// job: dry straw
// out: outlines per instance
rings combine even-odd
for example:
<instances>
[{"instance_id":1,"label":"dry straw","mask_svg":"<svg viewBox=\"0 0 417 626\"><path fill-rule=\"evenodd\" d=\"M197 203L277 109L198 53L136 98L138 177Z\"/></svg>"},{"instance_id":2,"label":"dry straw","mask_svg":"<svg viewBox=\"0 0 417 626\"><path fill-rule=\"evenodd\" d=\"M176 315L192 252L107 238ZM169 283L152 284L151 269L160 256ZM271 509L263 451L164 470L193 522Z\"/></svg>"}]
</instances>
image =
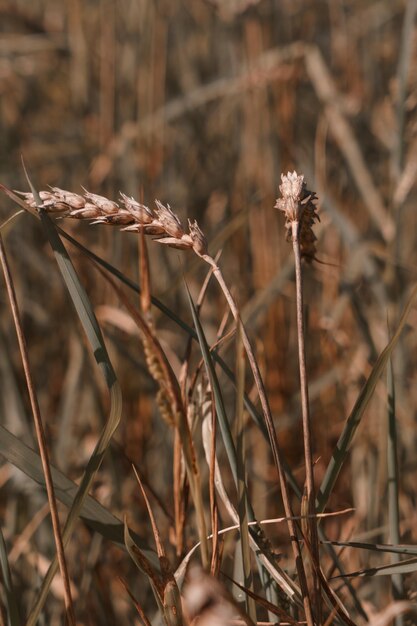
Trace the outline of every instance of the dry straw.
<instances>
[{"instance_id":1,"label":"dry straw","mask_svg":"<svg viewBox=\"0 0 417 626\"><path fill-rule=\"evenodd\" d=\"M121 192L118 202L84 190L82 196L53 186L49 191L40 191L42 207L46 212L69 218L92 220L92 224L120 225L124 231L156 236L154 241L177 249L192 250L209 265L223 292L236 323L241 324L239 311L232 295L214 258L209 254L207 241L197 222L188 220L188 233L176 214L167 206L156 200L154 210ZM253 349L245 328L241 325L242 340L254 378L262 407L274 461L280 480L281 491L293 553L301 588L306 619L309 626L315 624L299 540L299 532L295 523L288 486L271 411L262 378ZM314 203L315 195L307 191L303 177L294 173L282 178L283 183L280 188L283 197L276 205L286 213L288 233L297 234L298 264L302 255L311 261L315 253L315 237L311 228L317 218ZM307 413L303 418L306 452L308 507L310 512L314 513L314 490L312 478L312 461L309 431L309 418ZM317 565L318 548L316 523L314 518L310 524L309 538L313 549L313 559ZM33 193L21 193L31 208L38 208ZM300 373L302 369L301 353L305 351L303 344L300 350ZM301 282L297 280L297 295L300 291ZM305 403L305 388L303 405L308 407L308 398ZM302 308L302 298L297 300Z\"/></svg>"},{"instance_id":2,"label":"dry straw","mask_svg":"<svg viewBox=\"0 0 417 626\"><path fill-rule=\"evenodd\" d=\"M144 234L158 236L154 241L178 249L192 249L201 256L207 253L207 241L196 221L188 220L189 233L186 233L179 219L171 209L169 205L166 206L156 199L154 210L137 201L121 192L119 202L112 201L102 196L84 190L84 195L69 192L53 186L50 191L41 191L39 195L43 202L42 208L49 213L57 214L61 217L85 220L92 220L92 224L122 225L122 231L137 232L144 231ZM21 194L32 208L36 208L36 203L32 193L23 193Z\"/></svg>"},{"instance_id":3,"label":"dry straw","mask_svg":"<svg viewBox=\"0 0 417 626\"><path fill-rule=\"evenodd\" d=\"M308 515L306 532L311 549L312 563L312 595L314 602L317 621L321 624L321 595L319 578L316 573L320 567L319 554L319 544L317 530L317 523L314 515L315 511L315 496L310 412L309 411L308 385L305 350L305 334L303 316L303 300L301 256L310 262L315 258L316 248L315 244L316 238L312 229L315 221L319 219L315 206L316 197L315 193L308 190L303 175L298 175L295 171L281 176L282 183L280 187L281 197L277 201L275 207L284 212L286 220L287 240L292 240L295 264L297 315L297 330L303 430L303 434L306 474L306 490L304 502Z\"/></svg>"}]
</instances>

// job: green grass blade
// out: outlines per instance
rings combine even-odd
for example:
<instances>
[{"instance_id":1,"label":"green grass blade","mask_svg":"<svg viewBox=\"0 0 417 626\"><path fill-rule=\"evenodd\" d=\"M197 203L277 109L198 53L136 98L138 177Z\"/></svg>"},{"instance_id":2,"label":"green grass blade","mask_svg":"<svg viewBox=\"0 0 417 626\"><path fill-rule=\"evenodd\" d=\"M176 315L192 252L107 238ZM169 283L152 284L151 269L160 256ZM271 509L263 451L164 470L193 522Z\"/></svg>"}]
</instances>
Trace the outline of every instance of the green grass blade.
<instances>
[{"instance_id":1,"label":"green grass blade","mask_svg":"<svg viewBox=\"0 0 417 626\"><path fill-rule=\"evenodd\" d=\"M320 487L317 497L317 512L323 512L325 508L333 488L343 464L346 459L351 444L366 408L372 396L377 383L386 365L403 329L417 293L417 286L415 286L407 303L403 312L397 328L392 338L378 358L368 378L357 399L350 415L340 436Z\"/></svg>"},{"instance_id":2,"label":"green grass blade","mask_svg":"<svg viewBox=\"0 0 417 626\"><path fill-rule=\"evenodd\" d=\"M8 560L7 550L2 531L0 527L0 566L1 576L7 612L7 626L20 626L20 620L16 594L14 590L11 573Z\"/></svg>"}]
</instances>

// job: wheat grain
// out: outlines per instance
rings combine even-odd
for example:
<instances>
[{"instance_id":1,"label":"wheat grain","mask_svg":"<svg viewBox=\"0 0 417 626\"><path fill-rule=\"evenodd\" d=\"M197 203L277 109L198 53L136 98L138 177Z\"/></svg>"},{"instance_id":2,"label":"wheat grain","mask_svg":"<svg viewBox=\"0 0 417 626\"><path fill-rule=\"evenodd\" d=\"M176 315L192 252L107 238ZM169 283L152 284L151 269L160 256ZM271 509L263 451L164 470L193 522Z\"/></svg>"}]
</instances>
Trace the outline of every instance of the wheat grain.
<instances>
[{"instance_id":1,"label":"wheat grain","mask_svg":"<svg viewBox=\"0 0 417 626\"><path fill-rule=\"evenodd\" d=\"M77 194L53 186L50 191L41 191L39 195L42 201L42 207L46 212L73 219L90 220L92 225L103 224L121 226L123 231L134 232L144 232L144 234L157 236L156 242L178 249L192 249L201 256L207 253L207 241L197 222L188 220L189 233L186 233L180 220L169 205L165 205L156 199L154 210L121 192L119 203L102 196L91 193L84 189L84 195ZM22 195L31 208L37 207L33 194L25 192L16 192Z\"/></svg>"}]
</instances>

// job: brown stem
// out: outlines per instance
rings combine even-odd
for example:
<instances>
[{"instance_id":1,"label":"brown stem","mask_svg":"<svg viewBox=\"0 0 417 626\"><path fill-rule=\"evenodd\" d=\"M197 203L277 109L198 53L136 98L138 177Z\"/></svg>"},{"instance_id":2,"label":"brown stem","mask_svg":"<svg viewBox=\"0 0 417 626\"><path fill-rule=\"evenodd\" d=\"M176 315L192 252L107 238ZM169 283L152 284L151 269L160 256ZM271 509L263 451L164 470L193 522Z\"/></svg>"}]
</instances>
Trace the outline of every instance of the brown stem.
<instances>
[{"instance_id":1,"label":"brown stem","mask_svg":"<svg viewBox=\"0 0 417 626\"><path fill-rule=\"evenodd\" d=\"M317 565L319 561L319 547L315 514L315 495L311 428L309 407L308 384L305 351L305 338L303 312L303 293L300 246L299 241L299 222L294 220L291 224L292 230L292 239L295 264L296 292L297 329L298 345L299 367L301 399L303 435L306 476L306 482L308 517L309 538L312 548L312 554ZM313 566L313 583L316 609L320 615L320 584Z\"/></svg>"},{"instance_id":2,"label":"brown stem","mask_svg":"<svg viewBox=\"0 0 417 626\"><path fill-rule=\"evenodd\" d=\"M64 586L64 594L67 619L70 626L75 626L75 617L71 594L70 583L64 550L58 513L47 449L46 439L42 423L39 406L29 364L26 340L23 331L14 287L3 241L0 233L0 260L3 271L12 314L14 322L26 380L39 448L42 465L45 477L45 481L52 522L54 536L60 570Z\"/></svg>"},{"instance_id":3,"label":"brown stem","mask_svg":"<svg viewBox=\"0 0 417 626\"><path fill-rule=\"evenodd\" d=\"M248 336L241 320L239 312L231 293L226 284L220 269L211 256L206 254L201 257L213 268L213 272L225 296L235 321L241 324L242 339L257 388L262 407L275 465L279 476L282 497L289 530L290 538L301 589L306 619L308 626L314 626L313 617L302 556L297 534L297 530L291 505L287 481L282 462L272 415L261 374Z\"/></svg>"}]
</instances>

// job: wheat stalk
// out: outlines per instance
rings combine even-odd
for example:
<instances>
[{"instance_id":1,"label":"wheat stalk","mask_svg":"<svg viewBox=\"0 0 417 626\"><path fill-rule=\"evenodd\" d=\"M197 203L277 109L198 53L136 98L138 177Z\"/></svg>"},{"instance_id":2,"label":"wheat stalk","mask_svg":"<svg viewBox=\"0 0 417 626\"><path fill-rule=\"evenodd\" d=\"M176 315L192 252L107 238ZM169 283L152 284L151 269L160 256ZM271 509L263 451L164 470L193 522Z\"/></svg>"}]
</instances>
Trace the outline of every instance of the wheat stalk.
<instances>
[{"instance_id":1,"label":"wheat stalk","mask_svg":"<svg viewBox=\"0 0 417 626\"><path fill-rule=\"evenodd\" d=\"M319 219L315 205L316 197L315 193L308 191L303 175L298 175L295 171L281 176L282 183L280 187L281 196L274 206L285 213L287 234L287 240L292 241L295 262L298 350L304 449L306 472L306 500L308 516L307 533L312 550L313 566L313 594L317 620L321 624L320 580L315 571L319 566L319 544L317 530L317 522L315 516L315 496L313 462L311 427L311 421L309 408L308 387L305 348L305 333L303 315L303 300L301 256L310 262L315 258L316 246L316 238L312 229L315 221Z\"/></svg>"},{"instance_id":2,"label":"wheat stalk","mask_svg":"<svg viewBox=\"0 0 417 626\"><path fill-rule=\"evenodd\" d=\"M122 226L122 231L135 232L144 232L144 234L158 236L154 241L179 249L193 249L197 254L202 255L207 253L207 241L196 221L188 220L189 233L185 232L184 228L176 214L172 211L169 205L165 206L159 200L155 200L155 209L150 208L121 192L119 203L102 196L85 191L83 195L77 194L53 186L50 191L43 191L39 193L42 202L41 206L46 212L73 219L90 220L92 225L99 224ZM22 195L31 208L36 208L37 205L32 193L16 192Z\"/></svg>"},{"instance_id":3,"label":"wheat stalk","mask_svg":"<svg viewBox=\"0 0 417 626\"><path fill-rule=\"evenodd\" d=\"M241 321L239 311L232 295L214 258L209 254L207 239L196 221L188 220L188 232L186 232L179 218L168 205L166 206L156 199L154 210L121 192L118 202L96 194L91 193L84 189L82 195L67 191L53 186L49 191L39 192L42 203L41 208L51 214L76 219L88 219L92 225L102 224L122 226L122 231L142 233L146 235L154 235L156 242L173 248L192 251L209 264L223 292L236 323L241 324L242 339L257 388L265 419L274 461L278 472L283 502L296 566L301 588L305 613L308 626L314 626L314 622L303 561L291 504L289 490L269 404L261 374L248 335ZM19 192L32 210L38 207L32 192ZM311 245L305 246L304 253L312 253ZM306 243L311 236L307 229L304 238Z\"/></svg>"},{"instance_id":4,"label":"wheat stalk","mask_svg":"<svg viewBox=\"0 0 417 626\"><path fill-rule=\"evenodd\" d=\"M26 338L24 334L15 289L3 240L0 233L0 264L3 271L13 319L17 336L30 402L44 475L48 501L60 572L63 580L66 614L68 626L75 626L76 622L71 591L71 586L65 553L61 524L59 518L54 486L50 464L45 432L42 420L38 398L36 393L30 366Z\"/></svg>"}]
</instances>

